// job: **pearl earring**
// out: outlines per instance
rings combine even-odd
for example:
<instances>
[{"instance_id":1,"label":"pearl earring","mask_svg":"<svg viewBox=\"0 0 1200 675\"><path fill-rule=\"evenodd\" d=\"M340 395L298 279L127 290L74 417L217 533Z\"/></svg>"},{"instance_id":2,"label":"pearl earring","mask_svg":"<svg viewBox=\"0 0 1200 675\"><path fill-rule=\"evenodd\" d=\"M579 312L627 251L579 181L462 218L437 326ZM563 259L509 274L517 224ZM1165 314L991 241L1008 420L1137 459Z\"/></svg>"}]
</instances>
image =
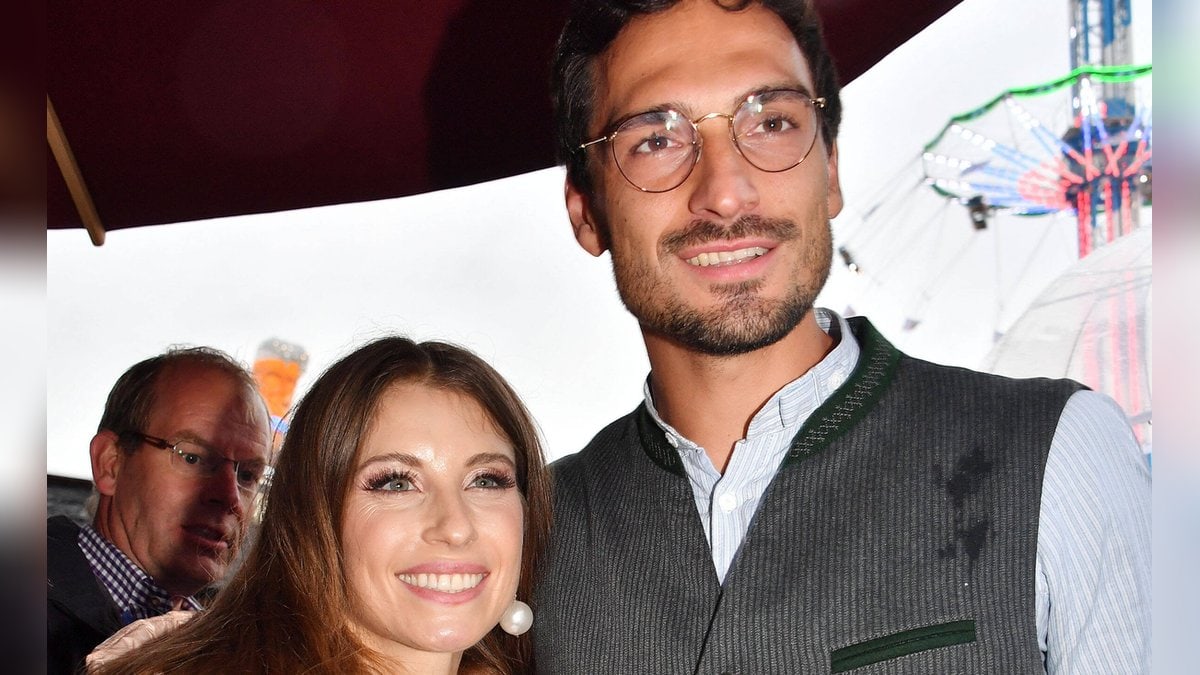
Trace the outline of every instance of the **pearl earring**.
<instances>
[{"instance_id":1,"label":"pearl earring","mask_svg":"<svg viewBox=\"0 0 1200 675\"><path fill-rule=\"evenodd\" d=\"M531 628L533 621L533 611L529 605L515 598L501 616L499 623L502 630L511 635L518 636L523 634Z\"/></svg>"}]
</instances>

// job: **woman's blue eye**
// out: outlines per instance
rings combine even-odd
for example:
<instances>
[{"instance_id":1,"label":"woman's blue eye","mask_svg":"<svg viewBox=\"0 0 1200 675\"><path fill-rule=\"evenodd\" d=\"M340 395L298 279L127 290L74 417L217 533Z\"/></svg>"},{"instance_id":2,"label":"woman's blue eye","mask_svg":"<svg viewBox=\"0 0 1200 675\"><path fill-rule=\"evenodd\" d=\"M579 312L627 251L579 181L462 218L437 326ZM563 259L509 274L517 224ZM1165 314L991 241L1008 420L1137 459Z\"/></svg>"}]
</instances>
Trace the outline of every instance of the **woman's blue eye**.
<instances>
[{"instance_id":1,"label":"woman's blue eye","mask_svg":"<svg viewBox=\"0 0 1200 675\"><path fill-rule=\"evenodd\" d=\"M490 489L505 489L515 486L515 481L510 477L506 475L494 474L483 474L472 480L471 487L475 488Z\"/></svg>"},{"instance_id":2,"label":"woman's blue eye","mask_svg":"<svg viewBox=\"0 0 1200 675\"><path fill-rule=\"evenodd\" d=\"M413 482L410 476L402 475L395 473L388 473L376 477L370 480L367 485L367 490L380 491L409 491L415 489Z\"/></svg>"}]
</instances>

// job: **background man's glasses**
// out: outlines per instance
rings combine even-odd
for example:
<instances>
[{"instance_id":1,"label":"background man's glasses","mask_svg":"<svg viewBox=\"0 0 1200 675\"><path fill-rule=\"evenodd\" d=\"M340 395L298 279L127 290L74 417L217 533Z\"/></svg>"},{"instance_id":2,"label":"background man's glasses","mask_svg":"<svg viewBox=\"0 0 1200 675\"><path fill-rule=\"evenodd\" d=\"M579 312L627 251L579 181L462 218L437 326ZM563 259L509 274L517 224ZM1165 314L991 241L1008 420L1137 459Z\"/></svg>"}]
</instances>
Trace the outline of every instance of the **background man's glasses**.
<instances>
[{"instance_id":1,"label":"background man's glasses","mask_svg":"<svg viewBox=\"0 0 1200 675\"><path fill-rule=\"evenodd\" d=\"M235 477L240 490L249 495L254 494L269 481L270 467L260 460L236 461L224 457L194 441L184 440L172 443L164 439L134 431L128 431L121 435L170 452L170 465L176 473L195 478L207 478L215 475L224 468L224 464L232 464Z\"/></svg>"},{"instance_id":2,"label":"background man's glasses","mask_svg":"<svg viewBox=\"0 0 1200 675\"><path fill-rule=\"evenodd\" d=\"M606 141L609 145L616 165L628 182L641 191L655 193L665 192L680 186L688 177L701 156L702 140L697 125L712 118L723 118L728 121L731 138L742 157L756 168L768 172L782 172L797 166L807 157L815 143L818 124L816 109L825 107L825 98L812 98L805 92L789 89L777 89L751 95L731 114L710 113L693 120L672 109L651 111L633 115L618 122L613 132L579 145L580 150Z\"/></svg>"}]
</instances>

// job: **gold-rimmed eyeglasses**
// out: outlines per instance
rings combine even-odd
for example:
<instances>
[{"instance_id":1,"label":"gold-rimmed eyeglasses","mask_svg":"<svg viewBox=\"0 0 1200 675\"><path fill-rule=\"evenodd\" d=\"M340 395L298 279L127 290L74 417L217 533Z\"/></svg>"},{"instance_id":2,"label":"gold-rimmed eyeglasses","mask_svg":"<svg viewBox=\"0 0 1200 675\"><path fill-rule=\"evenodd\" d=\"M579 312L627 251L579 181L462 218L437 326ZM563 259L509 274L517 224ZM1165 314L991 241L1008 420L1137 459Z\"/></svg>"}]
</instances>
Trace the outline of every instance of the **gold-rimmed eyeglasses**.
<instances>
[{"instance_id":1,"label":"gold-rimmed eyeglasses","mask_svg":"<svg viewBox=\"0 0 1200 675\"><path fill-rule=\"evenodd\" d=\"M708 119L723 118L727 120L731 138L740 155L749 163L762 171L779 172L793 168L803 162L814 146L818 127L817 109L825 106L826 98L813 98L803 91L792 89L773 89L749 95L732 114L714 112L692 119L671 108L641 112L618 121L611 132L582 144L577 149L583 151L596 144L608 142L617 168L628 182L643 192L658 193L669 191L684 183L700 158L703 142L697 126Z\"/></svg>"},{"instance_id":2,"label":"gold-rimmed eyeglasses","mask_svg":"<svg viewBox=\"0 0 1200 675\"><path fill-rule=\"evenodd\" d=\"M196 441L187 439L173 442L157 437L134 431L128 431L121 435L129 438L170 452L169 464L176 473L194 478L206 478L215 475L222 470L225 464L232 464L235 477L239 490L248 495L256 494L270 479L271 467L261 460L238 461L227 458L208 448Z\"/></svg>"}]
</instances>

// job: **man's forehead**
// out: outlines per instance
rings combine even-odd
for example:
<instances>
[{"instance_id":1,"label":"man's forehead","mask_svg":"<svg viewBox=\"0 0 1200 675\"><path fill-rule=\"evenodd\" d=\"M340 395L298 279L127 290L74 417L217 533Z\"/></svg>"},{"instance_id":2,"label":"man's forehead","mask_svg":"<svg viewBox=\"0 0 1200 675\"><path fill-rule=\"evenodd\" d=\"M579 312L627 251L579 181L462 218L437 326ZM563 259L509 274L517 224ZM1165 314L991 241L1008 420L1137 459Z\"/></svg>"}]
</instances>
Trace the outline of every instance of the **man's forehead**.
<instances>
[{"instance_id":1,"label":"man's forehead","mask_svg":"<svg viewBox=\"0 0 1200 675\"><path fill-rule=\"evenodd\" d=\"M163 366L154 383L157 403L167 403L175 396L199 392L207 388L211 390L227 390L231 392L238 383L236 376L212 364L189 361L180 361Z\"/></svg>"},{"instance_id":2,"label":"man's forehead","mask_svg":"<svg viewBox=\"0 0 1200 675\"><path fill-rule=\"evenodd\" d=\"M155 383L154 405L151 411L151 416L186 416L190 414L227 416L233 419L244 418L256 418L265 415L265 406L252 382L247 378L241 378L235 373L209 364L195 363L182 363L169 365L161 372Z\"/></svg>"},{"instance_id":3,"label":"man's forehead","mask_svg":"<svg viewBox=\"0 0 1200 675\"><path fill-rule=\"evenodd\" d=\"M733 13L705 0L698 2L686 2L662 12L634 17L595 63L596 103L595 122L606 123L630 113L661 106L694 108L697 114L730 109L751 93L773 87L793 87L813 92L811 70L790 30L775 13L757 4Z\"/></svg>"}]
</instances>

